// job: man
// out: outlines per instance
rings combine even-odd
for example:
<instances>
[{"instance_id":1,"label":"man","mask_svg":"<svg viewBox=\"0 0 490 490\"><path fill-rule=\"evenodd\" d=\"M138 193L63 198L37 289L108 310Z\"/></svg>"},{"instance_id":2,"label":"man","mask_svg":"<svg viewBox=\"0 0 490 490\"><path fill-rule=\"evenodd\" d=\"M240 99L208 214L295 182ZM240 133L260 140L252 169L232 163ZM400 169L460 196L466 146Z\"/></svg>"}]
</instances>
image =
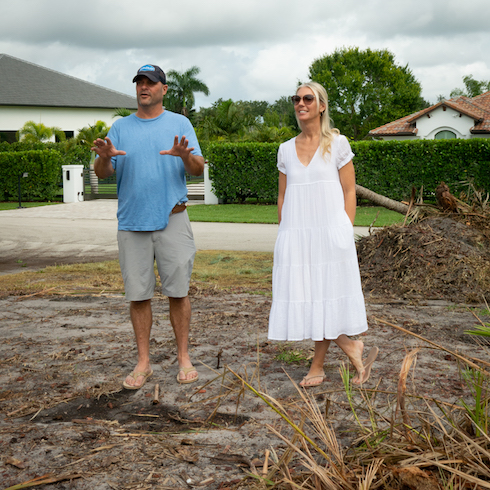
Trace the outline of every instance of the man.
<instances>
[{"instance_id":1,"label":"man","mask_svg":"<svg viewBox=\"0 0 490 490\"><path fill-rule=\"evenodd\" d=\"M162 291L169 299L170 319L176 339L179 370L177 377L178 383L192 383L198 379L198 374L191 362L188 350L188 343L191 308L187 293L196 249L186 209L187 191L185 180L185 171L192 175L202 175L204 162L194 130L186 117L163 109L162 100L168 89L165 73L157 65L145 65L139 69L133 80L136 84L137 113L115 121L105 140L97 139L92 150L98 154L93 167L98 178L105 179L117 171L118 206L118 240L120 265L124 281L126 297L130 304L130 315L134 330L138 353L138 361L132 373L127 376L122 385L127 389L139 389L153 373L149 357L149 344L152 321L151 301L155 285L154 262L156 260L162 284Z\"/></svg>"}]
</instances>

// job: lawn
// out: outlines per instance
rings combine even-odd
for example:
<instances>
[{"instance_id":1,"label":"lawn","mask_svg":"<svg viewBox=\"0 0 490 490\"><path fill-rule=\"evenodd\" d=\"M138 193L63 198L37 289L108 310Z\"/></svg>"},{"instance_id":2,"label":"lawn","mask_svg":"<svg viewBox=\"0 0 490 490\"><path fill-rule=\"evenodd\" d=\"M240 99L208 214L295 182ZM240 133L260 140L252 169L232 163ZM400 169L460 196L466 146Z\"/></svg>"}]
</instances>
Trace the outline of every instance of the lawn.
<instances>
[{"instance_id":1,"label":"lawn","mask_svg":"<svg viewBox=\"0 0 490 490\"><path fill-rule=\"evenodd\" d=\"M212 222L249 223L256 223L277 224L277 205L249 204L230 204L210 205L198 204L188 206L188 213L191 221ZM358 206L355 221L355 226L377 226L379 227L388 226L395 223L403 222L404 216L400 214L382 207L368 206ZM18 201L10 201L8 202L0 202L0 210L9 210L18 208ZM22 202L22 207L32 207L48 205L61 204L58 202Z\"/></svg>"},{"instance_id":2,"label":"lawn","mask_svg":"<svg viewBox=\"0 0 490 490\"><path fill-rule=\"evenodd\" d=\"M216 222L255 223L264 223L277 224L277 205L235 204L228 204L226 205L193 205L188 207L188 213L191 221ZM355 222L355 226L388 226L395 223L403 222L405 216L382 207L366 206L359 206L357 210Z\"/></svg>"}]
</instances>

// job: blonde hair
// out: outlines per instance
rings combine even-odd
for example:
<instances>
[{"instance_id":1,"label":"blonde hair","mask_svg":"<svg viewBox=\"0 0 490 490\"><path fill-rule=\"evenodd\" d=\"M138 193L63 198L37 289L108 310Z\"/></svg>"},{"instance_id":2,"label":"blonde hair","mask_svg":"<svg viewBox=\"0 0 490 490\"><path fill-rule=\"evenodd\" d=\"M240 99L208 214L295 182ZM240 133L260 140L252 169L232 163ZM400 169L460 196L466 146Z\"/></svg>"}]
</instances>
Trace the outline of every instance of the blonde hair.
<instances>
[{"instance_id":1,"label":"blonde hair","mask_svg":"<svg viewBox=\"0 0 490 490\"><path fill-rule=\"evenodd\" d=\"M320 84L316 82L311 81L301 85L297 88L297 92L301 88L309 88L313 93L316 99L318 108L322 102L325 106L325 110L321 114L321 126L320 147L322 155L324 155L330 151L330 147L335 135L339 135L340 131L336 128L332 128L332 123L329 115L328 104L328 96L324 87ZM300 125L299 120L297 125Z\"/></svg>"}]
</instances>

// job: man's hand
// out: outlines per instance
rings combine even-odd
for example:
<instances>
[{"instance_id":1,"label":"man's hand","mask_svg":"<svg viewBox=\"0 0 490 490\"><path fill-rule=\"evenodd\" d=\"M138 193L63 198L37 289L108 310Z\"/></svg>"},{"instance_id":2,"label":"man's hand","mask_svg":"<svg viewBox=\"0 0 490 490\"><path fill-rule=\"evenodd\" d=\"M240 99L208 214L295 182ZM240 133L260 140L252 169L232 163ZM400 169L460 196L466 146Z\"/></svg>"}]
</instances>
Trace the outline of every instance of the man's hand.
<instances>
[{"instance_id":1,"label":"man's hand","mask_svg":"<svg viewBox=\"0 0 490 490\"><path fill-rule=\"evenodd\" d=\"M169 150L163 150L159 152L162 155L170 155L180 157L185 162L191 153L195 148L188 148L189 141L183 135L179 143L179 137L175 135L174 143L173 147Z\"/></svg>"},{"instance_id":2,"label":"man's hand","mask_svg":"<svg viewBox=\"0 0 490 490\"><path fill-rule=\"evenodd\" d=\"M103 159L109 159L114 156L121 155L126 155L126 151L121 151L116 149L109 138L106 137L105 140L99 138L94 141L94 146L90 149L93 151L100 157Z\"/></svg>"}]
</instances>

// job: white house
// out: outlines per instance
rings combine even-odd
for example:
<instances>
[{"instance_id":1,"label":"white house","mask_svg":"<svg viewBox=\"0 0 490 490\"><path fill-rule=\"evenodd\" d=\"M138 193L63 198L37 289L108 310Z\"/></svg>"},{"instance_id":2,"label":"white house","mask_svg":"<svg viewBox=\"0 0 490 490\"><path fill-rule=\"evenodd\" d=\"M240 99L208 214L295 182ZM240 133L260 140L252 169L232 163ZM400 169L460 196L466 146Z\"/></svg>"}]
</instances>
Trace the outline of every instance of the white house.
<instances>
[{"instance_id":1,"label":"white house","mask_svg":"<svg viewBox=\"0 0 490 490\"><path fill-rule=\"evenodd\" d=\"M430 107L377 128L370 131L368 135L377 139L386 140L442 139L455 138L467 139L472 138L490 138L490 91L473 98L462 96L442 101Z\"/></svg>"},{"instance_id":2,"label":"white house","mask_svg":"<svg viewBox=\"0 0 490 490\"><path fill-rule=\"evenodd\" d=\"M29 120L50 127L58 127L69 137L76 136L79 130L100 120L111 126L114 120L113 114L116 108L137 109L137 103L135 98L40 66L5 54L0 54L0 141L16 141L15 133Z\"/></svg>"}]
</instances>

